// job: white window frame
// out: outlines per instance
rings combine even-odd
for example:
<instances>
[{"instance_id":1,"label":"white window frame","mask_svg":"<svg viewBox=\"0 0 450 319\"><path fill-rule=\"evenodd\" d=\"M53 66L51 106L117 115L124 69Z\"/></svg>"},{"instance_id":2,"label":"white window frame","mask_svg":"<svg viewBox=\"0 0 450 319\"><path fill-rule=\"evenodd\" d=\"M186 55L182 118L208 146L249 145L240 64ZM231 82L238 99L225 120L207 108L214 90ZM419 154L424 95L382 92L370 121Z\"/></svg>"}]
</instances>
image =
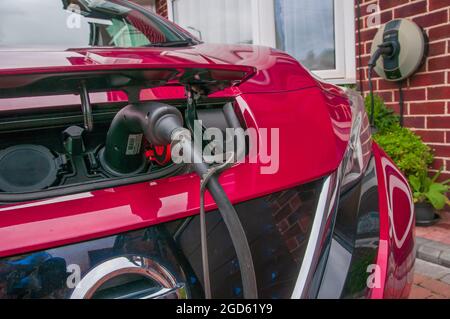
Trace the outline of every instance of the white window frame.
<instances>
[{"instance_id":1,"label":"white window frame","mask_svg":"<svg viewBox=\"0 0 450 319\"><path fill-rule=\"evenodd\" d=\"M153 12L156 12L155 0L145 0L147 1L142 0L140 1L136 0L134 2Z\"/></svg>"},{"instance_id":2,"label":"white window frame","mask_svg":"<svg viewBox=\"0 0 450 319\"><path fill-rule=\"evenodd\" d=\"M352 84L356 83L355 34L355 14L353 1L347 0L335 0L335 41L336 69L328 70L313 71L314 74L331 83L338 84ZM241 0L244 1L252 1L252 11L258 13L253 15L253 44L276 47L276 38L275 15L274 0ZM167 0L169 20L173 21L173 2L179 0Z\"/></svg>"},{"instance_id":3,"label":"white window frame","mask_svg":"<svg viewBox=\"0 0 450 319\"><path fill-rule=\"evenodd\" d=\"M151 11L156 13L156 4L155 2L157 1L153 0L150 0L150 9Z\"/></svg>"}]
</instances>

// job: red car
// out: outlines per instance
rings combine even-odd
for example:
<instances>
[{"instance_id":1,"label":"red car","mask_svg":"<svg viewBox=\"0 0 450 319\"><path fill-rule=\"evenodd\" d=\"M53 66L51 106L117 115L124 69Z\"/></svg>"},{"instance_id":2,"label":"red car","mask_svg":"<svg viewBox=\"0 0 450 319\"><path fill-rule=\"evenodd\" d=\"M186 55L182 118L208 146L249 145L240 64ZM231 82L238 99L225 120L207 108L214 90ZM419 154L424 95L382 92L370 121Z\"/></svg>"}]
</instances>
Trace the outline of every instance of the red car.
<instances>
[{"instance_id":1,"label":"red car","mask_svg":"<svg viewBox=\"0 0 450 319\"><path fill-rule=\"evenodd\" d=\"M0 11L0 298L306 298L405 298L410 292L414 262L414 215L409 184L389 158L371 139L371 131L361 95L318 80L289 55L271 48L248 45L205 44L177 26L125 0L42 0L38 2L22 0L1 0ZM216 141L237 141L229 153L200 141L200 149L187 136L197 130L202 138L213 129ZM207 148L214 160L208 161L204 152Z\"/></svg>"}]
</instances>

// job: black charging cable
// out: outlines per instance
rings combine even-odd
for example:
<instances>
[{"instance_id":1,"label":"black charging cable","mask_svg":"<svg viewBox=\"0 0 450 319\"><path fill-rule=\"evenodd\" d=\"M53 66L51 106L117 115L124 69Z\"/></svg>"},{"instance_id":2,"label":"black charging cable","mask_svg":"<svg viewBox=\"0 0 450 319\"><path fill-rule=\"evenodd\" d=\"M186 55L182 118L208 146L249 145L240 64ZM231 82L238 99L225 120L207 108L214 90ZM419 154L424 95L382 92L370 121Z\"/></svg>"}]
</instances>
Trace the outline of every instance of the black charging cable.
<instances>
[{"instance_id":1,"label":"black charging cable","mask_svg":"<svg viewBox=\"0 0 450 319\"><path fill-rule=\"evenodd\" d=\"M370 113L370 124L372 128L372 131L376 130L375 125L375 105L373 88L373 84L372 73L377 63L378 59L382 56L391 56L395 53L395 49L393 43L389 42L385 42L378 46L378 48L375 52L371 57L368 64L369 69L368 70L368 82L371 102Z\"/></svg>"},{"instance_id":2,"label":"black charging cable","mask_svg":"<svg viewBox=\"0 0 450 319\"><path fill-rule=\"evenodd\" d=\"M191 159L193 169L202 180L201 187L205 187L209 192L216 204L230 235L231 240L235 249L240 269L245 299L258 299L258 294L256 276L250 246L243 226L235 209L221 185L217 175L218 170L209 166L203 159L202 153L197 150L190 138L190 131L181 126L177 128L170 123L166 125L167 121L160 121L155 130L170 141L173 149L179 147L183 152L183 157ZM206 223L204 211L202 207L201 222L202 262L203 266L208 264L207 252ZM205 289L206 297L211 298L209 271L209 266L204 267ZM220 171L227 168L230 163L227 161L224 166L218 167ZM201 196L201 206L204 207L203 196ZM234 159L234 155L229 158Z\"/></svg>"},{"instance_id":3,"label":"black charging cable","mask_svg":"<svg viewBox=\"0 0 450 319\"><path fill-rule=\"evenodd\" d=\"M228 156L226 161L222 164L218 166L211 167L206 174L202 176L200 186L200 219L201 241L202 261L203 269L203 273L205 296L206 299L212 299L211 283L209 266L207 232L206 218L205 205L205 193L207 189L209 181L234 164L235 154L231 153L232 154L227 154Z\"/></svg>"},{"instance_id":4,"label":"black charging cable","mask_svg":"<svg viewBox=\"0 0 450 319\"><path fill-rule=\"evenodd\" d=\"M400 111L399 109L400 115L400 124L402 128L404 125L404 100L403 87L403 83L401 82L399 82L399 103Z\"/></svg>"},{"instance_id":5,"label":"black charging cable","mask_svg":"<svg viewBox=\"0 0 450 319\"><path fill-rule=\"evenodd\" d=\"M373 130L375 127L375 118L374 120L375 113L374 115L375 109L375 103L374 99L373 86L372 75L373 67L370 67L369 65L368 76L368 82L370 98L371 102L370 109L370 124Z\"/></svg>"},{"instance_id":6,"label":"black charging cable","mask_svg":"<svg viewBox=\"0 0 450 319\"><path fill-rule=\"evenodd\" d=\"M243 226L235 209L220 183L217 175L231 163L227 162L218 168L210 167L203 158L202 149L198 150L191 139L191 131L185 128L182 114L176 107L158 102L146 102L134 105L130 105L121 110L116 116L108 133L107 142L103 152L106 156L99 157L103 167L110 167L114 165L115 170L123 170L132 171L141 166L141 162L145 163L145 156L137 152L136 157L131 166L129 157L126 153L130 135L139 135L143 134L150 143L155 146L172 145L172 150L180 148L182 159L188 159L194 171L202 180L203 191L207 189L217 205L218 209L229 232L231 240L235 249L241 273L244 298L249 299L258 299L258 294L256 276L250 246ZM202 214L202 242L206 244L206 231L205 214L203 209ZM205 282L208 286L207 297L211 298L210 282L208 269L206 267ZM207 245L202 245L203 263L207 265ZM234 112L231 105L224 109L227 120ZM239 126L239 121L234 113L234 119L229 124L233 126ZM241 148L237 149L235 158L240 158ZM244 144L242 149L246 150ZM202 208L204 203L202 198Z\"/></svg>"},{"instance_id":7,"label":"black charging cable","mask_svg":"<svg viewBox=\"0 0 450 319\"><path fill-rule=\"evenodd\" d=\"M379 47L369 61L368 66L369 67L368 72L368 82L370 98L370 124L372 128L372 131L376 130L375 129L375 106L373 84L372 74L373 70L375 67L378 60L381 56L382 52L380 48Z\"/></svg>"},{"instance_id":8,"label":"black charging cable","mask_svg":"<svg viewBox=\"0 0 450 319\"><path fill-rule=\"evenodd\" d=\"M136 122L132 127L139 126L146 139L154 145L172 145L172 150L178 149L182 150L180 159L189 159L195 173L201 178L203 191L207 189L214 200L230 235L231 240L235 249L241 273L244 298L249 299L258 299L258 294L256 276L250 246L243 226L235 209L219 181L218 174L229 166L229 161L218 168L210 167L203 158L202 149L198 150L191 138L191 130L184 128L183 117L178 109L172 106L155 102L142 103L138 109L132 107L124 120L127 122L135 118ZM201 232L202 250L202 263L207 266L208 260L207 255L205 214L202 207L202 228ZM211 289L208 266L204 270L204 274L206 289L206 297L211 298ZM240 148L236 151L239 159ZM203 197L201 206L204 207Z\"/></svg>"}]
</instances>

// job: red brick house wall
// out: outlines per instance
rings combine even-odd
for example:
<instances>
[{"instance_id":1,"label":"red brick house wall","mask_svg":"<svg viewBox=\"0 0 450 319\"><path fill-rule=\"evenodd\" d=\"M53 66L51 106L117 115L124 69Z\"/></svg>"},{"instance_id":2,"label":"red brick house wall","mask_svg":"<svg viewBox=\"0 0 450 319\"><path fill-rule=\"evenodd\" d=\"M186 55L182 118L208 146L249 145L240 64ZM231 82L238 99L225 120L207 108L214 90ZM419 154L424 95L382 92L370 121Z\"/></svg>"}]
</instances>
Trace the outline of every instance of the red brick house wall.
<instances>
[{"instance_id":1,"label":"red brick house wall","mask_svg":"<svg viewBox=\"0 0 450 319\"><path fill-rule=\"evenodd\" d=\"M429 53L426 62L416 74L404 84L405 110L405 125L413 130L422 137L424 141L434 149L436 160L433 166L433 170L444 168L445 172L442 179L450 179L450 42L450 0L359 0L361 13L361 47L357 44L356 50L357 54L361 51L363 87L367 94L368 89L367 76L367 64L370 56L371 42L377 31L377 27L368 27L368 18L371 13L369 5L378 4L380 11L381 24L397 18L407 18L413 20L425 30L429 38ZM398 112L399 108L398 103L399 96L397 84L393 84L380 79L374 74L374 86L376 93L383 97L389 106ZM360 69L357 56L358 77ZM355 5L356 17L358 17L358 9Z\"/></svg>"},{"instance_id":2,"label":"red brick house wall","mask_svg":"<svg viewBox=\"0 0 450 319\"><path fill-rule=\"evenodd\" d=\"M156 0L155 2L155 6L156 12L162 16L167 18L168 17L168 13L167 0Z\"/></svg>"}]
</instances>

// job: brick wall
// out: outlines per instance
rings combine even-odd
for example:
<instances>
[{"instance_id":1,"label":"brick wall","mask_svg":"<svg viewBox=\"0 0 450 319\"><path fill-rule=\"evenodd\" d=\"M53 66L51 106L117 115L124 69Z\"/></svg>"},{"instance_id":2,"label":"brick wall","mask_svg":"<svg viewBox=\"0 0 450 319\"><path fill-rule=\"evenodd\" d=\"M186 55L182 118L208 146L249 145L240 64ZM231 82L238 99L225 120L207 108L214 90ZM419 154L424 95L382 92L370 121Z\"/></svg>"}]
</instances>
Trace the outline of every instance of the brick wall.
<instances>
[{"instance_id":1,"label":"brick wall","mask_svg":"<svg viewBox=\"0 0 450 319\"><path fill-rule=\"evenodd\" d=\"M155 3L156 12L160 15L167 18L168 17L168 13L167 0L156 0Z\"/></svg>"},{"instance_id":2,"label":"brick wall","mask_svg":"<svg viewBox=\"0 0 450 319\"><path fill-rule=\"evenodd\" d=\"M445 172L441 179L450 179L450 43L450 1L446 0L359 0L361 7L361 45L363 77L363 84L364 90L368 90L367 75L367 64L370 56L371 42L377 31L377 27L368 27L368 18L371 13L369 5L374 4L379 4L381 23L383 24L395 18L407 18L414 21L424 28L429 38L430 45L429 50L429 55L425 63L418 72L404 84L405 110L405 125L409 127L422 137L424 141L434 149L436 160L433 166L433 170L444 167ZM374 72L374 88L379 95L383 97L389 106L398 112L398 85L381 80ZM360 49L357 42L356 51L358 55ZM357 57L358 73L359 78L359 65ZM357 6L354 7L358 13Z\"/></svg>"}]
</instances>

